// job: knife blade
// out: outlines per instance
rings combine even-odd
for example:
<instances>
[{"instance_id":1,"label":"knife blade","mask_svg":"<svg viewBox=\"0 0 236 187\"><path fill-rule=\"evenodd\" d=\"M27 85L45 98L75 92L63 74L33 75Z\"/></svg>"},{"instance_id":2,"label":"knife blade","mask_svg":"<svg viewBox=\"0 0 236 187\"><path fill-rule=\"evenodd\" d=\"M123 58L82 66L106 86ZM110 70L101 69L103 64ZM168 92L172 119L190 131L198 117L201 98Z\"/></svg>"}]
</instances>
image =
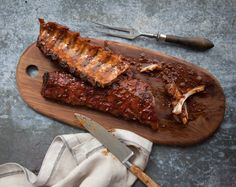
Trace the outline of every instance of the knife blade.
<instances>
[{"instance_id":1,"label":"knife blade","mask_svg":"<svg viewBox=\"0 0 236 187\"><path fill-rule=\"evenodd\" d=\"M123 163L124 163L132 157L134 153L133 152L132 150L122 143L110 133L103 127L96 122L85 116L77 113L75 115L76 117L85 128L97 139L111 152Z\"/></svg>"},{"instance_id":2,"label":"knife blade","mask_svg":"<svg viewBox=\"0 0 236 187\"><path fill-rule=\"evenodd\" d=\"M99 141L115 156L135 175L145 184L149 187L159 187L161 186L157 184L147 175L137 166L129 162L129 159L133 156L134 152L114 136L98 123L87 117L81 114L75 113L75 116L82 126L86 129Z\"/></svg>"}]
</instances>

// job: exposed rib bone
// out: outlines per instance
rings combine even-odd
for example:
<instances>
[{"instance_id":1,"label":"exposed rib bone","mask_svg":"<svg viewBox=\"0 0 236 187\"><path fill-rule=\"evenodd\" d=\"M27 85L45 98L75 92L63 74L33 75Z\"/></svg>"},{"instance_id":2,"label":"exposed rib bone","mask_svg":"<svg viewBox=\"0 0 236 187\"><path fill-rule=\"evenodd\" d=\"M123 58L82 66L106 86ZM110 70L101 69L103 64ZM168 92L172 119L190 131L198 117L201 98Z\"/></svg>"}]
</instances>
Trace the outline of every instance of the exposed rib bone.
<instances>
[{"instance_id":1,"label":"exposed rib bone","mask_svg":"<svg viewBox=\"0 0 236 187\"><path fill-rule=\"evenodd\" d=\"M183 105L183 109L181 114L180 115L181 119L183 124L186 125L188 121L188 116L187 105L185 102Z\"/></svg>"},{"instance_id":2,"label":"exposed rib bone","mask_svg":"<svg viewBox=\"0 0 236 187\"><path fill-rule=\"evenodd\" d=\"M181 97L177 102L177 103L174 108L172 112L172 113L177 114L175 115L181 114L183 105L188 98L192 95L199 92L203 91L205 88L205 86L203 85L196 87L190 90L186 93L181 96Z\"/></svg>"},{"instance_id":3,"label":"exposed rib bone","mask_svg":"<svg viewBox=\"0 0 236 187\"><path fill-rule=\"evenodd\" d=\"M176 100L172 102L173 107L175 107L177 104L179 99L180 100L182 98L182 94L178 89L176 85L177 84L171 83L166 85L167 92ZM178 122L179 120L180 118L182 122L185 126L187 124L188 120L188 115L187 106L185 102L183 105L184 107L182 113L179 115L175 115L174 117Z\"/></svg>"},{"instance_id":4,"label":"exposed rib bone","mask_svg":"<svg viewBox=\"0 0 236 187\"><path fill-rule=\"evenodd\" d=\"M156 70L160 70L161 68L161 66L157 64L153 64L149 65L145 67L144 67L139 71L142 72L148 72Z\"/></svg>"}]
</instances>

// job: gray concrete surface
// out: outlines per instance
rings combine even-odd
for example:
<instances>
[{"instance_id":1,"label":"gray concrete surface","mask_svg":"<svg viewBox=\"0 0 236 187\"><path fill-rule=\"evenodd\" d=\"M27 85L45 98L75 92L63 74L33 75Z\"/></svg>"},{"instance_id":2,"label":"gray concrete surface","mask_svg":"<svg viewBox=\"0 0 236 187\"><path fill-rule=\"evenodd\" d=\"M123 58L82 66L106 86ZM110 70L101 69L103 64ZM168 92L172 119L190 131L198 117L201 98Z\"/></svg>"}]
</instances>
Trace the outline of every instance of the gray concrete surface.
<instances>
[{"instance_id":1,"label":"gray concrete surface","mask_svg":"<svg viewBox=\"0 0 236 187\"><path fill-rule=\"evenodd\" d=\"M118 41L127 42L144 47L162 51L174 56L183 58L208 70L218 78L224 90L227 101L227 108L223 124L214 136L202 144L185 148L156 145L154 147L146 170L148 174L163 186L168 187L176 186L187 187L194 186L225 187L236 186L236 103L235 99L236 93L236 0L223 1L219 0L183 0L173 1L169 0L125 1L121 0L103 1L74 0L62 1L53 0L49 1L31 0L24 1L8 0L0 0L0 122L0 164L7 162L17 162L34 171L38 171L45 153L53 138L59 134L83 132L82 131L47 118L31 110L22 100L17 90L15 80L15 70L20 56L26 47L37 39L39 27L37 17L43 17L47 20L53 20L67 25L75 30L79 30L82 36L87 36L108 39L95 31L88 22L91 20L110 24L135 27L144 31L186 35L200 35L210 38L216 46L207 52L197 52L171 45L162 44L150 39L141 38L131 42L115 38L109 38ZM143 186L138 181L135 186Z\"/></svg>"}]
</instances>

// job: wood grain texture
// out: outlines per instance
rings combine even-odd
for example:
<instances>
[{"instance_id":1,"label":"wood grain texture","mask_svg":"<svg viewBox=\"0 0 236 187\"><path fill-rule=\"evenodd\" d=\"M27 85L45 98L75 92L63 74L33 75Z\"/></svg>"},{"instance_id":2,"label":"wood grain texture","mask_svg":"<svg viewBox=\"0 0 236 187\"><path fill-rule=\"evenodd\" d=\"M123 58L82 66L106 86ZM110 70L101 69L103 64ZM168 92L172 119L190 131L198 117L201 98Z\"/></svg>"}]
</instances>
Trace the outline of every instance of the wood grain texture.
<instances>
[{"instance_id":1,"label":"wood grain texture","mask_svg":"<svg viewBox=\"0 0 236 187\"><path fill-rule=\"evenodd\" d=\"M208 75L212 80L211 80L214 84L214 91L216 91L211 98L207 98L210 105L205 111L206 115L203 115L194 120L189 122L188 127L184 128L177 124L169 128L161 128L155 132L149 128L139 124L137 122L120 119L108 114L83 107L73 107L57 103L44 99L40 94L42 83L42 76L47 71L53 71L59 69L45 57L36 46L35 43L28 47L21 57L18 64L16 72L16 79L19 92L26 103L36 111L44 115L62 122L76 127L83 128L76 120L74 116L75 112L83 114L103 125L107 129L121 128L132 131L150 140L155 143L170 145L179 145L184 146L199 143L206 139L214 133L220 125L224 117L225 107L225 99L223 91L218 81L207 71L183 60L175 58L159 52L141 48L122 43L92 39L91 42L98 45L108 48L116 53L131 57L136 57L142 53L147 58L157 59L163 62L168 61L175 63L181 63L203 73ZM39 71L36 77L30 77L26 72L26 70L29 65L36 65ZM204 100L200 102L205 102Z\"/></svg>"},{"instance_id":2,"label":"wood grain texture","mask_svg":"<svg viewBox=\"0 0 236 187\"><path fill-rule=\"evenodd\" d=\"M154 181L145 173L137 166L133 164L129 167L129 170L136 176L148 187L159 187L161 186Z\"/></svg>"}]
</instances>

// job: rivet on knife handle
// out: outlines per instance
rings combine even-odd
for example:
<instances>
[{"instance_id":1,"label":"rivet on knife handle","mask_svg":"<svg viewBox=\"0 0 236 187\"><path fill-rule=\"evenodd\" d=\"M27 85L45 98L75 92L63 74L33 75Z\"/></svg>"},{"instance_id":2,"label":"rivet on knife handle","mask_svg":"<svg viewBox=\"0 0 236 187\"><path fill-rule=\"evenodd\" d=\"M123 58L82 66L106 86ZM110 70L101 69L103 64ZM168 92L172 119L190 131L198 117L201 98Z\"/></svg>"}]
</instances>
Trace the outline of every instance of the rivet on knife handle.
<instances>
[{"instance_id":1,"label":"rivet on knife handle","mask_svg":"<svg viewBox=\"0 0 236 187\"><path fill-rule=\"evenodd\" d=\"M211 48L214 47L214 44L209 40L205 38L201 37L184 37L173 35L166 35L160 34L158 38L157 36L157 39L160 40L167 42L179 44L195 49L202 50L206 50Z\"/></svg>"}]
</instances>

